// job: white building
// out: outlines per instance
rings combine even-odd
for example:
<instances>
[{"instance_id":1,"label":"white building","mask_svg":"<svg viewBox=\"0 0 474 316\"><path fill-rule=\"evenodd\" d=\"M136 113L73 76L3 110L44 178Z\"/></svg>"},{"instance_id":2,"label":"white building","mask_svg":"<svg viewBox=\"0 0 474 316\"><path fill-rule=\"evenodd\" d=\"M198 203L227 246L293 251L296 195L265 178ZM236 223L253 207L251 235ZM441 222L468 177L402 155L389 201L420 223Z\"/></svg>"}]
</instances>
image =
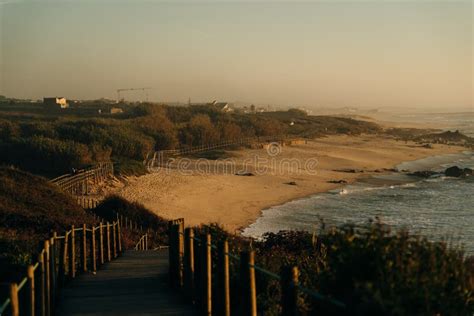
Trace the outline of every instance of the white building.
<instances>
[{"instance_id":1,"label":"white building","mask_svg":"<svg viewBox=\"0 0 474 316\"><path fill-rule=\"evenodd\" d=\"M69 103L68 105L66 98L62 97L44 97L43 100L43 104L46 106L53 106L58 107L62 109L68 108L69 107Z\"/></svg>"}]
</instances>

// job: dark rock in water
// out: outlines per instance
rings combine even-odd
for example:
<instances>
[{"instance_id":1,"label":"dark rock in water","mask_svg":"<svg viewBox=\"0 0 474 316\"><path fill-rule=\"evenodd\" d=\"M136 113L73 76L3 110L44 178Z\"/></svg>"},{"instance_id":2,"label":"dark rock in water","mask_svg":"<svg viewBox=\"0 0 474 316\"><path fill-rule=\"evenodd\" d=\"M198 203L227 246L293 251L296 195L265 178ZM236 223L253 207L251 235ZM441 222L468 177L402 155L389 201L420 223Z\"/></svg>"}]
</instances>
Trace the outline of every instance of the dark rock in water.
<instances>
[{"instance_id":1,"label":"dark rock in water","mask_svg":"<svg viewBox=\"0 0 474 316\"><path fill-rule=\"evenodd\" d=\"M239 172L241 173L237 173L234 175L241 176L255 176L253 173L249 172Z\"/></svg>"},{"instance_id":2,"label":"dark rock in water","mask_svg":"<svg viewBox=\"0 0 474 316\"><path fill-rule=\"evenodd\" d=\"M468 168L465 168L463 169L456 166L452 166L454 167L450 167L445 170L445 175L451 177L464 177L468 176L473 175L473 170Z\"/></svg>"},{"instance_id":3,"label":"dark rock in water","mask_svg":"<svg viewBox=\"0 0 474 316\"><path fill-rule=\"evenodd\" d=\"M328 183L343 184L347 184L347 181L343 179L339 180L329 180Z\"/></svg>"},{"instance_id":4,"label":"dark rock in water","mask_svg":"<svg viewBox=\"0 0 474 316\"><path fill-rule=\"evenodd\" d=\"M416 171L412 173L410 173L407 175L420 177L424 178L428 178L435 175L436 175L440 173L433 171L428 170L424 171Z\"/></svg>"},{"instance_id":5,"label":"dark rock in water","mask_svg":"<svg viewBox=\"0 0 474 316\"><path fill-rule=\"evenodd\" d=\"M285 183L288 185L297 185L297 183L293 181Z\"/></svg>"}]
</instances>

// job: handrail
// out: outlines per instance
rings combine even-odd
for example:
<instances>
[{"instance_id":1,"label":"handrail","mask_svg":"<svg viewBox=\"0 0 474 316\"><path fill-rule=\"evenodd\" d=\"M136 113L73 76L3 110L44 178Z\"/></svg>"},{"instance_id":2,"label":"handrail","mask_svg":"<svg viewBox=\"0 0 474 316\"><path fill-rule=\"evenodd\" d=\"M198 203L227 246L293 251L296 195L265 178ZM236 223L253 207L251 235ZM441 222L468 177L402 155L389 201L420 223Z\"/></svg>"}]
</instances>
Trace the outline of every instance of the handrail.
<instances>
[{"instance_id":1,"label":"handrail","mask_svg":"<svg viewBox=\"0 0 474 316\"><path fill-rule=\"evenodd\" d=\"M77 200L76 202L84 208L95 208L99 202L99 200L89 197L81 197L81 196L89 193L89 183L91 180L95 183L101 182L111 175L113 175L114 167L112 162L101 162L93 166L84 169L78 170L73 174L66 174L55 178L49 181L51 183L58 186L61 190L74 196L76 196Z\"/></svg>"},{"instance_id":2,"label":"handrail","mask_svg":"<svg viewBox=\"0 0 474 316\"><path fill-rule=\"evenodd\" d=\"M138 241L135 246L135 250L147 250L148 248L148 234L146 233L143 235L142 235Z\"/></svg>"},{"instance_id":3,"label":"handrail","mask_svg":"<svg viewBox=\"0 0 474 316\"><path fill-rule=\"evenodd\" d=\"M295 311L297 307L297 290L314 299L328 303L335 308L346 309L346 304L329 296L324 295L306 287L298 282L298 267L285 267L279 275L254 263L254 251L243 251L239 257L228 250L228 243L226 239L219 247L211 243L211 235L207 233L201 238L195 236L192 228L184 228L184 221L180 219L169 222L169 251L170 281L176 287L183 287L186 295L192 297L203 295L201 302L203 304L202 308L208 312L212 309L211 296L212 290L208 289L212 287L212 271L211 266L212 250L217 250L219 280L224 284L218 289L225 292L217 298L223 301L216 305L230 307L229 270L229 263L227 257L239 262L240 266L241 288L249 292L246 296L250 296L250 301L242 302L245 314L256 315L257 298L255 284L255 271L280 282L282 289L282 306L284 310ZM193 292L196 288L193 282L194 260L190 254L195 253L193 247L199 247L201 255L201 261L198 281L203 283L197 287L204 292L198 294ZM293 312L283 314L293 314Z\"/></svg>"},{"instance_id":4,"label":"handrail","mask_svg":"<svg viewBox=\"0 0 474 316\"><path fill-rule=\"evenodd\" d=\"M218 142L205 145L200 145L189 147L181 147L177 149L165 150L156 151L147 153L146 157L143 163L145 166L152 167L157 159L157 157L161 157L166 154L173 155L180 155L204 151L236 145L241 145L246 144L268 142L283 142L283 140L290 138L289 135L283 134L282 135L266 136L261 136L249 137ZM302 138L305 136L291 136L294 138Z\"/></svg>"},{"instance_id":5,"label":"handrail","mask_svg":"<svg viewBox=\"0 0 474 316\"><path fill-rule=\"evenodd\" d=\"M54 308L54 297L58 290L60 285L57 281L66 276L66 270L68 276L73 279L76 272L76 263L75 259L76 253L76 240L82 239L79 243L82 269L85 273L89 269L94 272L96 271L98 258L102 265L107 257L107 262L118 256L122 251L122 241L120 219L105 224L101 223L97 226L89 228L84 224L82 228L76 228L72 227L62 235L53 234L51 238L45 240L44 247L39 253L37 262L28 266L28 276L23 278L19 284L12 283L9 297L5 299L0 307L0 316L10 307L17 312L21 305L18 300L19 292L24 289L27 284L31 282L31 285L27 287L30 292L28 299L34 299L35 295L34 276L35 272L41 267L40 272L47 281L37 286L42 300L30 301L24 305L36 309L43 309L46 303L51 312ZM59 242L61 247L55 247L55 242ZM75 232L81 232L80 236L75 237ZM100 233L95 235L97 228ZM33 307L31 307L32 302L36 302ZM99 246L96 242L99 237ZM58 272L62 270L63 276ZM87 266L90 261L90 267ZM42 304L40 307L36 304ZM89 252L86 250L90 247Z\"/></svg>"},{"instance_id":6,"label":"handrail","mask_svg":"<svg viewBox=\"0 0 474 316\"><path fill-rule=\"evenodd\" d=\"M345 306L345 304L322 295L310 289L304 287L300 285L298 285L298 289L299 288L304 292L309 295L321 300L326 300L333 301L334 304L343 307ZM277 274L263 268L255 264L250 266L256 269L255 270L259 271L279 281L281 280L281 277ZM239 262L240 258L240 257L229 252L228 251L225 255ZM201 239L197 237L192 237L192 239L201 242ZM214 245L209 245L214 249L219 249ZM185 235L184 234L184 233L179 232L179 234Z\"/></svg>"},{"instance_id":7,"label":"handrail","mask_svg":"<svg viewBox=\"0 0 474 316\"><path fill-rule=\"evenodd\" d=\"M7 298L4 302L0 307L0 315L2 315L2 314L6 309L9 305L11 301L10 302L10 298Z\"/></svg>"}]
</instances>

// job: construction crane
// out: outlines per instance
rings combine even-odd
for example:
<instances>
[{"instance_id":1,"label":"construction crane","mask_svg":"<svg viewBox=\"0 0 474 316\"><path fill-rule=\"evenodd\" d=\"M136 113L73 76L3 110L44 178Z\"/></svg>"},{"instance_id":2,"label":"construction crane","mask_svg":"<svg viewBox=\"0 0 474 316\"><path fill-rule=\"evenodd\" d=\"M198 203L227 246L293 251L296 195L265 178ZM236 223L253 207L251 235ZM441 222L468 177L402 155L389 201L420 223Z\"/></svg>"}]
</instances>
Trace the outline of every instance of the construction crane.
<instances>
[{"instance_id":1,"label":"construction crane","mask_svg":"<svg viewBox=\"0 0 474 316\"><path fill-rule=\"evenodd\" d=\"M126 91L131 91L142 90L145 95L145 100L148 101L148 94L147 90L153 89L150 87L143 87L141 88L127 88L117 89L117 102L118 104L121 100L120 93Z\"/></svg>"}]
</instances>

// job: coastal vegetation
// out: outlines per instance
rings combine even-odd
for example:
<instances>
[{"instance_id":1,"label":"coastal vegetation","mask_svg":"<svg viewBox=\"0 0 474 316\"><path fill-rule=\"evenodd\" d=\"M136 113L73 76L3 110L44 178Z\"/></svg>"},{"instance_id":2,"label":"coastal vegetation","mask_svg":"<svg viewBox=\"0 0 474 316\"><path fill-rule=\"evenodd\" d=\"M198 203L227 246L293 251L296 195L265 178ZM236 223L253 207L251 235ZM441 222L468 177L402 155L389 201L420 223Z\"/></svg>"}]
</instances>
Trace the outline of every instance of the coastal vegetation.
<instances>
[{"instance_id":1,"label":"coastal vegetation","mask_svg":"<svg viewBox=\"0 0 474 316\"><path fill-rule=\"evenodd\" d=\"M71 225L94 224L94 218L69 197L52 184L48 183L46 179L17 169L0 167L0 282L17 281L18 275L24 275L27 265L36 261L39 249L43 246L43 241L50 236L51 231L66 231Z\"/></svg>"},{"instance_id":2,"label":"coastal vegetation","mask_svg":"<svg viewBox=\"0 0 474 316\"><path fill-rule=\"evenodd\" d=\"M150 104L126 105L123 113L112 115L99 114L100 104L96 105L95 115L90 114L78 116L77 109L50 112L17 105L2 105L0 107L0 150L3 154L0 158L0 163L15 166L28 171L50 177L67 173L73 168L78 169L100 161L115 161L125 173L139 174L144 171L137 167L137 162L141 163L148 153L155 150L169 149L206 144L249 137L274 135L319 136L331 134L348 134L377 133L381 131L380 127L373 123L344 118L323 116L308 116L305 112L297 110L257 113L225 113L210 105L204 106L171 106ZM17 111L12 110L17 106Z\"/></svg>"},{"instance_id":3,"label":"coastal vegetation","mask_svg":"<svg viewBox=\"0 0 474 316\"><path fill-rule=\"evenodd\" d=\"M215 223L195 228L196 235L210 231L213 242L228 239L231 252L238 255L242 250L254 249L256 255L256 265L278 274L285 266L298 266L302 285L345 304L352 315L471 315L474 310L474 258L466 256L461 248L456 248L443 241L432 242L422 237L403 231L394 232L381 222L375 221L359 227L348 225L328 228L322 223L319 232L287 231L266 234L262 240L257 241L228 233ZM154 233L150 235L150 245L156 247L167 243L167 220L157 216L138 203L132 203L116 196L108 197L92 213L87 213L43 178L10 168L0 168L0 238L2 282L17 281L18 276L24 274L25 266L35 260L39 247L38 240L44 240L52 230L67 230L72 224L94 223L94 214L106 220L114 220L118 214L128 217ZM258 308L261 314L276 315L281 313L279 281L257 273ZM346 313L300 292L298 300L300 311L303 315L313 314L316 310L323 315L335 315ZM231 291L238 291L238 262L231 261ZM125 243L131 248L139 236L124 236ZM239 304L239 296L232 296L232 306L236 309ZM213 258L215 270L217 258Z\"/></svg>"},{"instance_id":4,"label":"coastal vegetation","mask_svg":"<svg viewBox=\"0 0 474 316\"><path fill-rule=\"evenodd\" d=\"M72 225L94 224L94 215L109 221L116 219L117 214L128 217L150 231L150 246L157 247L167 243L167 219L157 216L138 203L131 203L117 196L109 197L90 213L83 210L69 197L47 182L47 177L52 177L102 161L115 161L117 173L124 175L140 175L146 172L142 162L149 151L206 144L245 137L276 135L290 135L302 137L320 137L326 135L382 134L401 140L418 142L421 147L425 143L472 144L472 139L457 132L436 133L430 130L384 129L374 123L344 117L310 116L297 109L263 113L224 113L211 106L182 107L161 105L140 104L124 107L124 113L113 115L103 115L89 109L86 116L69 115L62 112L42 113L35 109L30 113L12 111L12 104L7 112L0 108L0 164L10 165L0 169L0 282L18 281L18 276L23 275L26 265L34 261L41 246L37 241L44 240L53 231L64 231ZM228 239L232 252L237 254L242 250L254 249L258 266L277 273L289 264L299 266L301 283L306 287L343 302L353 315L471 315L474 311L474 258L466 256L462 249L454 247L443 241L432 242L406 231L392 231L382 223L375 221L360 227L348 225L332 228L323 226L316 234L300 231L286 231L266 234L262 240L256 241L230 234L215 224L194 228L197 233L211 232L213 241ZM267 316L281 313L279 282L262 275L257 275L259 311ZM343 313L300 293L299 306L301 314L313 314L316 309L322 314L332 315ZM196 157L216 159L230 153L216 150ZM125 247L131 247L139 236L124 234ZM237 273L233 273L231 283L232 291L237 291L238 285ZM240 303L236 297L232 302L234 309ZM235 261L230 268L237 271Z\"/></svg>"},{"instance_id":5,"label":"coastal vegetation","mask_svg":"<svg viewBox=\"0 0 474 316\"><path fill-rule=\"evenodd\" d=\"M267 233L262 240L257 241L228 233L216 224L194 227L196 235L210 231L213 245L223 240L228 240L231 253L238 255L240 251L252 249L256 252L256 264L261 268L278 273L286 266L298 266L300 273L299 279L302 285L324 295L342 302L347 306L346 310L335 309L332 305L316 300L302 293L299 294L299 306L301 315L311 315L317 311L322 315L350 314L355 315L471 315L474 310L474 258L466 256L462 250L443 241L432 242L423 237L404 231L391 231L389 227L378 221L371 221L362 226L345 225L338 227L326 227L322 221L319 233L299 231L282 231L278 233ZM134 220L150 224L164 233L167 222L150 212L138 203L131 203L119 197L111 197L97 208L103 215L116 209L132 216ZM263 274L257 274L258 311L265 315L277 315L281 313L280 299L281 295L278 281ZM238 275L238 262L231 260L231 292L237 293L239 284ZM232 295L232 307L237 311L239 304L238 295ZM213 269L217 269L217 256L213 256ZM218 295L217 285L213 287Z\"/></svg>"},{"instance_id":6,"label":"coastal vegetation","mask_svg":"<svg viewBox=\"0 0 474 316\"><path fill-rule=\"evenodd\" d=\"M245 137L285 135L300 137L317 137L340 134L352 135L369 134L386 134L405 141L453 143L470 146L474 143L471 138L455 132L451 134L440 134L430 130L393 128L384 129L375 123L346 117L320 116L312 116L299 109L257 113L245 113L238 111L227 113L212 105L176 106L153 104L121 104L115 105L123 109L123 113L111 114L107 111L113 105L99 102L87 102L64 110L42 108L40 104L20 104L0 103L0 164L12 165L33 173L51 177L70 172L72 168L79 169L101 161L115 161L118 172L128 175L132 174L139 175L146 172L140 164L151 151L210 144L222 141L236 140Z\"/></svg>"}]
</instances>

